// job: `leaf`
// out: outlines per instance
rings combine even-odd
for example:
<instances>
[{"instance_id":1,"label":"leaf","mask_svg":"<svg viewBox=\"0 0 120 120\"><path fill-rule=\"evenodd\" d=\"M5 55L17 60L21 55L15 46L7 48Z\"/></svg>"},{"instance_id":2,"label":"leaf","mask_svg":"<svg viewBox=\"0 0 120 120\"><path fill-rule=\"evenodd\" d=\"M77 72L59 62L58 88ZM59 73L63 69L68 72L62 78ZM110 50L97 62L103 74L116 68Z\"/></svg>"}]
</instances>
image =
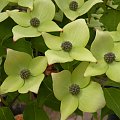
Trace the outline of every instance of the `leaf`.
<instances>
[{"instance_id":1,"label":"leaf","mask_svg":"<svg viewBox=\"0 0 120 120\"><path fill-rule=\"evenodd\" d=\"M48 117L44 111L40 108L38 106L36 103L37 102L33 102L29 104L28 104L25 109L23 115L24 120L49 120Z\"/></svg>"},{"instance_id":2,"label":"leaf","mask_svg":"<svg viewBox=\"0 0 120 120\"><path fill-rule=\"evenodd\" d=\"M104 13L100 20L100 22L102 22L107 30L111 31L115 31L119 22L120 22L120 11L110 9L105 12Z\"/></svg>"},{"instance_id":3,"label":"leaf","mask_svg":"<svg viewBox=\"0 0 120 120\"><path fill-rule=\"evenodd\" d=\"M120 99L119 101L120 97L120 90L118 89L112 88L106 89L106 88L102 90L104 90L105 100L106 98L106 103L107 107L113 110L120 119Z\"/></svg>"},{"instance_id":4,"label":"leaf","mask_svg":"<svg viewBox=\"0 0 120 120\"><path fill-rule=\"evenodd\" d=\"M14 117L12 113L9 108L5 107L1 107L0 110L0 120L14 120Z\"/></svg>"},{"instance_id":5,"label":"leaf","mask_svg":"<svg viewBox=\"0 0 120 120\"><path fill-rule=\"evenodd\" d=\"M19 41L13 42L13 39L9 38L11 39L4 40L3 45L4 47L16 50L16 51L25 52L31 55L32 55L32 52L31 43L27 41L23 38L18 40Z\"/></svg>"}]
</instances>

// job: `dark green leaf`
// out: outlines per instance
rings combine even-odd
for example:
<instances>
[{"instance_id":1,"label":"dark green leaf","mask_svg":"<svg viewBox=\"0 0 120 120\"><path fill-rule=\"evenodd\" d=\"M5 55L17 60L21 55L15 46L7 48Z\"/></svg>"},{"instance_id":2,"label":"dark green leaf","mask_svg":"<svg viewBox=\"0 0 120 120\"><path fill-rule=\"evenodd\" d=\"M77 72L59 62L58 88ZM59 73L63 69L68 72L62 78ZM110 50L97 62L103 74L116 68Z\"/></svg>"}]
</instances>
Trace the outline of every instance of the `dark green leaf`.
<instances>
[{"instance_id":1,"label":"dark green leaf","mask_svg":"<svg viewBox=\"0 0 120 120\"><path fill-rule=\"evenodd\" d=\"M104 90L105 100L106 98L106 103L107 107L114 111L116 114L116 115L120 117L120 89L110 88L107 89L106 87Z\"/></svg>"},{"instance_id":2,"label":"dark green leaf","mask_svg":"<svg viewBox=\"0 0 120 120\"><path fill-rule=\"evenodd\" d=\"M108 10L104 12L103 16L101 17L100 22L102 22L104 25L106 29L107 30L111 31L115 31L119 22L120 22L120 11L115 10L111 9L108 9Z\"/></svg>"},{"instance_id":3,"label":"dark green leaf","mask_svg":"<svg viewBox=\"0 0 120 120\"><path fill-rule=\"evenodd\" d=\"M5 107L1 107L3 108L0 108L0 120L14 120L14 117L12 113L9 108Z\"/></svg>"},{"instance_id":4,"label":"dark green leaf","mask_svg":"<svg viewBox=\"0 0 120 120\"><path fill-rule=\"evenodd\" d=\"M49 120L47 115L46 114L42 109L41 107L40 109L36 102L32 102L32 103L27 105L25 109L23 114L24 120Z\"/></svg>"}]
</instances>

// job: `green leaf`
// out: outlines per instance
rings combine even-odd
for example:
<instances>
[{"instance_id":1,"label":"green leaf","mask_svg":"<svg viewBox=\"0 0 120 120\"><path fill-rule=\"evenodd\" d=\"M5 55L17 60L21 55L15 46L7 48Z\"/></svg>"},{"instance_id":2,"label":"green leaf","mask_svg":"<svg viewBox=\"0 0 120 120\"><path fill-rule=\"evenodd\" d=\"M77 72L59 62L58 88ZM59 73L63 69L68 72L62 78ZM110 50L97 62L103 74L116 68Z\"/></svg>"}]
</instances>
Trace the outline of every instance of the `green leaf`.
<instances>
[{"instance_id":1,"label":"green leaf","mask_svg":"<svg viewBox=\"0 0 120 120\"><path fill-rule=\"evenodd\" d=\"M18 40L14 42L12 38L9 39L5 40L4 39L3 46L6 46L4 47L9 48L17 51L24 52L28 53L28 54L32 55L33 49L31 47L31 43L27 41L23 38Z\"/></svg>"},{"instance_id":2,"label":"green leaf","mask_svg":"<svg viewBox=\"0 0 120 120\"><path fill-rule=\"evenodd\" d=\"M106 103L107 107L114 111L119 118L120 118L120 99L119 101L120 97L120 90L119 89L111 88L106 89L108 88L104 88L103 91L104 89L105 100L106 98Z\"/></svg>"},{"instance_id":3,"label":"green leaf","mask_svg":"<svg viewBox=\"0 0 120 120\"><path fill-rule=\"evenodd\" d=\"M15 120L13 115L10 109L6 107L1 107L0 110L0 120Z\"/></svg>"},{"instance_id":4,"label":"green leaf","mask_svg":"<svg viewBox=\"0 0 120 120\"><path fill-rule=\"evenodd\" d=\"M115 31L119 22L120 22L120 11L115 10L111 9L108 9L108 10L104 12L103 16L100 18L100 22L102 22L107 30L111 31Z\"/></svg>"},{"instance_id":5,"label":"green leaf","mask_svg":"<svg viewBox=\"0 0 120 120\"><path fill-rule=\"evenodd\" d=\"M31 102L33 103L28 104L25 109L23 113L23 116L24 120L49 120L48 116L46 114L41 107L40 109L36 102Z\"/></svg>"}]
</instances>

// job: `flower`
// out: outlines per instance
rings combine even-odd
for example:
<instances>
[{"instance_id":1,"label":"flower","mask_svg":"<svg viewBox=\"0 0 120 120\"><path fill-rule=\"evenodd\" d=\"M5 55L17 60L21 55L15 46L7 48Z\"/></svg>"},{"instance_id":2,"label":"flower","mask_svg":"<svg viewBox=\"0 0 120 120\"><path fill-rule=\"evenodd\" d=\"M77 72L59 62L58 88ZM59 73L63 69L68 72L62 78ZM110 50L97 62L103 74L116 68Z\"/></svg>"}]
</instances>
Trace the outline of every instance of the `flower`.
<instances>
[{"instance_id":1,"label":"flower","mask_svg":"<svg viewBox=\"0 0 120 120\"><path fill-rule=\"evenodd\" d=\"M84 77L84 73L89 63L87 62L81 62L74 70L72 73L69 71L68 70L64 70L58 73L52 73L53 87L54 94L57 99L61 101L60 112L61 110L61 120L66 120L67 117L74 112L77 108L84 112L95 112L99 109L103 108L105 105L105 99L103 93L103 91L100 85L101 84L95 83L97 82L90 81L90 77Z\"/></svg>"},{"instance_id":2,"label":"flower","mask_svg":"<svg viewBox=\"0 0 120 120\"><path fill-rule=\"evenodd\" d=\"M35 0L34 3L34 9L31 11L26 12L28 13L22 12L17 11L19 10L7 11L9 15L18 25L17 25L12 29L13 35L13 40L16 40L23 37L35 37L40 36L42 32L43 32L60 31L61 29L56 23L51 20L54 18L55 12L55 7L52 1L50 0Z\"/></svg>"},{"instance_id":3,"label":"flower","mask_svg":"<svg viewBox=\"0 0 120 120\"><path fill-rule=\"evenodd\" d=\"M18 90L19 93L27 93L29 91L36 93L38 93L38 90L41 83L44 78L44 74L43 73L45 70L47 66L47 60L45 56L39 56L35 58L31 59L33 58L28 54L24 52L15 51L11 49L8 49L7 54L6 61L5 59L4 67L5 71L8 76L4 81L0 87L0 94L8 93L9 92L13 92Z\"/></svg>"},{"instance_id":4,"label":"flower","mask_svg":"<svg viewBox=\"0 0 120 120\"><path fill-rule=\"evenodd\" d=\"M62 63L72 61L75 59L75 60L84 61L89 61L96 62L96 60L88 49L85 48L86 44L88 43L89 37L89 30L84 19L79 19L70 23L65 26L64 26L63 30L60 35L60 38L59 36L55 36L48 33L42 33L42 35L44 39L45 43L49 49L52 49L45 52L46 58L47 56L48 62L49 64L58 63Z\"/></svg>"},{"instance_id":5,"label":"flower","mask_svg":"<svg viewBox=\"0 0 120 120\"><path fill-rule=\"evenodd\" d=\"M63 11L67 18L71 19L69 20L74 20L79 16L81 16L86 13L91 9L91 7L97 3L99 3L103 1L101 0L89 0L85 2L83 1L85 0L62 0L64 1L60 0L55 0L55 1L59 8Z\"/></svg>"},{"instance_id":6,"label":"flower","mask_svg":"<svg viewBox=\"0 0 120 120\"><path fill-rule=\"evenodd\" d=\"M95 39L92 44L91 47L91 51L97 60L97 62L95 63L90 63L87 69L86 68L85 76L93 76L100 75L106 73L107 77L112 80L118 82L120 82L119 73L120 75L120 43L118 42L114 43L114 42L112 38L107 31L101 31L97 30Z\"/></svg>"}]
</instances>

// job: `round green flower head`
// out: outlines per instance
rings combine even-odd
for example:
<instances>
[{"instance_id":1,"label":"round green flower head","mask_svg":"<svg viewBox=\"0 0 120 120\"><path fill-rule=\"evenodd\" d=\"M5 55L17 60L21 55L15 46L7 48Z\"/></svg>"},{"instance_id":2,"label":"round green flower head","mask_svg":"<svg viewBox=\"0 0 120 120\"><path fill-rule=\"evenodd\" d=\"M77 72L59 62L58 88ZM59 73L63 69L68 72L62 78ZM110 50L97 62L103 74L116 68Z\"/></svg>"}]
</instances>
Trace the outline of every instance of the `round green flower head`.
<instances>
[{"instance_id":1,"label":"round green flower head","mask_svg":"<svg viewBox=\"0 0 120 120\"><path fill-rule=\"evenodd\" d=\"M35 17L31 19L30 22L31 26L36 27L38 27L40 24L40 20L37 18Z\"/></svg>"},{"instance_id":2,"label":"round green flower head","mask_svg":"<svg viewBox=\"0 0 120 120\"><path fill-rule=\"evenodd\" d=\"M109 64L113 62L114 60L115 62L115 54L111 52L108 53L104 55L104 60Z\"/></svg>"},{"instance_id":3,"label":"round green flower head","mask_svg":"<svg viewBox=\"0 0 120 120\"><path fill-rule=\"evenodd\" d=\"M73 85L69 86L69 92L73 95L78 95L80 91L80 89L79 85L75 84L71 84Z\"/></svg>"},{"instance_id":4,"label":"round green flower head","mask_svg":"<svg viewBox=\"0 0 120 120\"><path fill-rule=\"evenodd\" d=\"M70 10L75 11L78 9L78 3L75 1L71 1L69 5Z\"/></svg>"},{"instance_id":5,"label":"round green flower head","mask_svg":"<svg viewBox=\"0 0 120 120\"><path fill-rule=\"evenodd\" d=\"M29 79L30 75L31 75L30 70L26 69L24 69L20 71L20 77L24 80Z\"/></svg>"},{"instance_id":6,"label":"round green flower head","mask_svg":"<svg viewBox=\"0 0 120 120\"><path fill-rule=\"evenodd\" d=\"M68 41L66 41L62 43L61 46L61 47L64 51L69 52L72 48L72 43Z\"/></svg>"}]
</instances>

